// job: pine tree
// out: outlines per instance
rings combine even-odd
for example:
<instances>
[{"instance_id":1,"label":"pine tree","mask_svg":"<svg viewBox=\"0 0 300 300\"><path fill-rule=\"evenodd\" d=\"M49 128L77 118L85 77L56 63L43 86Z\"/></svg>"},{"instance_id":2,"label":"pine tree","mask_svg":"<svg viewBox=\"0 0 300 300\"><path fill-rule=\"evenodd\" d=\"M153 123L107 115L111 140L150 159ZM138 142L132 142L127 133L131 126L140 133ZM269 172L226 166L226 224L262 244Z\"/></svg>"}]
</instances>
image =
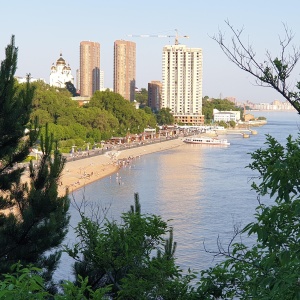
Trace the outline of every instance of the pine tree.
<instances>
[{"instance_id":1,"label":"pine tree","mask_svg":"<svg viewBox=\"0 0 300 300\"><path fill-rule=\"evenodd\" d=\"M11 212L0 213L0 274L9 273L12 265L19 262L23 265L33 264L43 270L42 274L50 290L52 286L52 275L58 264L61 252L58 248L66 235L69 218L68 212L69 202L67 194L61 198L58 194L58 182L66 160L57 150L52 151L53 139L46 131L46 135L40 137L43 155L36 167L31 161L29 168L29 181L24 183L21 179L25 169L19 165L27 156L38 135L38 126L29 124L34 90L29 81L29 75L25 88L17 89L14 77L17 65L17 56L18 50L15 46L13 35L11 41L6 50L6 58L1 62L0 73L0 209L11 208Z\"/></svg>"}]
</instances>

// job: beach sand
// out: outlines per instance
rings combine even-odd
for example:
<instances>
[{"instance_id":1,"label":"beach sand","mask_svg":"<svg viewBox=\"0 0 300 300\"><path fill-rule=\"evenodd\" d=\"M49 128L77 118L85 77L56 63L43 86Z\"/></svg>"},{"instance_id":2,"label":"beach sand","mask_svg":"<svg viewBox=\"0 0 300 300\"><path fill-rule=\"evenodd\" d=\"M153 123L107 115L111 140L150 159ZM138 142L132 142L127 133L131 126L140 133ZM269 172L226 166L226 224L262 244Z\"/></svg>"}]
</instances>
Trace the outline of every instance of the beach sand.
<instances>
[{"instance_id":1,"label":"beach sand","mask_svg":"<svg viewBox=\"0 0 300 300\"><path fill-rule=\"evenodd\" d=\"M133 158L152 153L169 149L183 145L182 137L177 139L171 139L158 143L148 143L139 147L122 149L121 151L113 150L100 155L88 157L73 161L68 161L62 173L59 188L59 194L63 195L68 187L69 191L69 194L78 189L82 188L87 185L117 172L121 168L120 161L130 158Z\"/></svg>"}]
</instances>

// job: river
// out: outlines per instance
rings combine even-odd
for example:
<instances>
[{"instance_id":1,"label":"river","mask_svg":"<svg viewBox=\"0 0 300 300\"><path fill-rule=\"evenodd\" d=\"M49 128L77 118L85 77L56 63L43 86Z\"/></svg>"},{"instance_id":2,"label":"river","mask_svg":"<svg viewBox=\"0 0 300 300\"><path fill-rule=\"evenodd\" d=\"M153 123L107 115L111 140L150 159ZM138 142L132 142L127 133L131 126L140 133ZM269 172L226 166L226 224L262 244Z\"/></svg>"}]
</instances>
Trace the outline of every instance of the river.
<instances>
[{"instance_id":1,"label":"river","mask_svg":"<svg viewBox=\"0 0 300 300\"><path fill-rule=\"evenodd\" d=\"M300 119L296 112L255 112L255 116L265 116L268 122L265 126L254 128L258 134L243 139L240 135L227 135L226 137L231 144L229 147L216 147L186 144L180 147L143 156L133 161L131 167L121 169L119 173L89 185L73 193L72 202L80 203L84 199L90 205L97 206L108 211L108 216L118 220L121 213L129 210L134 201L134 192L139 193L141 205L143 213L151 213L161 215L174 229L174 239L177 243L176 255L178 264L185 270L189 268L197 271L211 266L215 263L214 256L204 251L204 244L207 250L216 251L218 236L224 247L233 235L234 225L243 226L252 221L257 204L256 195L250 188L251 178L255 175L247 166L250 162L250 153L264 146L267 133L284 143L287 136L291 133L296 138L299 131ZM63 253L62 261L55 275L55 279L72 279L71 268L72 261L67 255ZM72 205L70 210L71 216L71 225L75 226L80 219L76 210ZM71 228L64 243L72 244L75 240L74 232ZM89 205L86 210L89 214Z\"/></svg>"}]
</instances>

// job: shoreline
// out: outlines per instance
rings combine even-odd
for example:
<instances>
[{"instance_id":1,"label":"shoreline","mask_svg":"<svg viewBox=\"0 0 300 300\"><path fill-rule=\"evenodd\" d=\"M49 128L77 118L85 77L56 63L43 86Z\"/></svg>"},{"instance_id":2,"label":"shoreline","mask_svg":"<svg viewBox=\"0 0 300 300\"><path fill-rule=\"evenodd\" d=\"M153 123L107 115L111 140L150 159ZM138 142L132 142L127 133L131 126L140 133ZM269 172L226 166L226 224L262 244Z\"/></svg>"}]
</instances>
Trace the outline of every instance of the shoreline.
<instances>
[{"instance_id":1,"label":"shoreline","mask_svg":"<svg viewBox=\"0 0 300 300\"><path fill-rule=\"evenodd\" d=\"M127 148L120 150L112 150L104 154L88 157L73 161L68 161L65 166L60 179L58 190L59 195L61 196L65 194L67 187L69 196L75 191L84 187L96 181L100 180L117 172L124 164L124 163L130 159L157 152L168 150L183 145L183 138L181 137L175 139L165 140L161 142L145 144L142 146L131 148Z\"/></svg>"}]
</instances>

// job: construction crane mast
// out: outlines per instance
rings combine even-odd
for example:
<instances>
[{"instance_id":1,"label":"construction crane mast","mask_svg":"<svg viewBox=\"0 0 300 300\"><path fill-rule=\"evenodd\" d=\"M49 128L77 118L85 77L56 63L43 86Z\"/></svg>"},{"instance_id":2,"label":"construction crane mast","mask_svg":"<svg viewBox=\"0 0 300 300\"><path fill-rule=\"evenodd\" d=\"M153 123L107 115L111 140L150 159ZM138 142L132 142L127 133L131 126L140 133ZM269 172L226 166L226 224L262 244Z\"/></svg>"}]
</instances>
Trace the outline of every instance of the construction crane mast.
<instances>
[{"instance_id":1,"label":"construction crane mast","mask_svg":"<svg viewBox=\"0 0 300 300\"><path fill-rule=\"evenodd\" d=\"M175 38L175 45L178 45L179 43L179 38L188 38L190 37L186 35L182 36L179 36L178 31L179 30L175 29L176 35L154 35L144 34L140 35L132 34L127 35L127 36L132 37L138 37L147 38L151 37L158 38L171 38L169 37Z\"/></svg>"}]
</instances>

